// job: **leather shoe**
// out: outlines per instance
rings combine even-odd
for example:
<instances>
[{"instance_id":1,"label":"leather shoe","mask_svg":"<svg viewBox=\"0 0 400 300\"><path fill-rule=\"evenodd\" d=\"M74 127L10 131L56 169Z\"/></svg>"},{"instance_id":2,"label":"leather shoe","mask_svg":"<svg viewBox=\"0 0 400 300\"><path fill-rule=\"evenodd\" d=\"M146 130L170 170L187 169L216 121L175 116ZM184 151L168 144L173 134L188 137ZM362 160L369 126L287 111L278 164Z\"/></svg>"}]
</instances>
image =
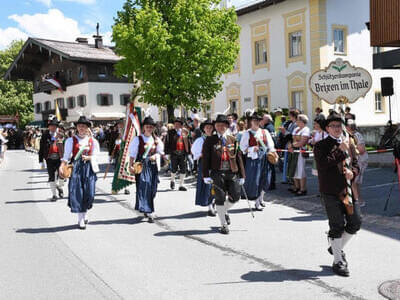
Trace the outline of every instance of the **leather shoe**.
<instances>
[{"instance_id":1,"label":"leather shoe","mask_svg":"<svg viewBox=\"0 0 400 300\"><path fill-rule=\"evenodd\" d=\"M175 188L175 182L171 181L170 183L170 187L173 191Z\"/></svg>"},{"instance_id":2,"label":"leather shoe","mask_svg":"<svg viewBox=\"0 0 400 300\"><path fill-rule=\"evenodd\" d=\"M215 211L212 210L208 210L208 216L215 217L216 215Z\"/></svg>"},{"instance_id":3,"label":"leather shoe","mask_svg":"<svg viewBox=\"0 0 400 300\"><path fill-rule=\"evenodd\" d=\"M57 200L57 196L52 196L51 201L52 202L56 202Z\"/></svg>"},{"instance_id":4,"label":"leather shoe","mask_svg":"<svg viewBox=\"0 0 400 300\"><path fill-rule=\"evenodd\" d=\"M346 255L344 251L342 249L341 253L342 255L342 259L346 266L348 266L348 263L346 259ZM332 255L333 255L332 247L330 247L326 250Z\"/></svg>"},{"instance_id":5,"label":"leather shoe","mask_svg":"<svg viewBox=\"0 0 400 300\"><path fill-rule=\"evenodd\" d=\"M334 273L340 276L347 277L350 275L347 267L343 262L339 261L338 263L332 265L332 269Z\"/></svg>"},{"instance_id":6,"label":"leather shoe","mask_svg":"<svg viewBox=\"0 0 400 300\"><path fill-rule=\"evenodd\" d=\"M59 198L63 198L64 196L63 189L59 187L57 189L59 196Z\"/></svg>"},{"instance_id":7,"label":"leather shoe","mask_svg":"<svg viewBox=\"0 0 400 300\"><path fill-rule=\"evenodd\" d=\"M227 234L225 235L229 234L229 230L228 226L225 225L221 227L220 232L222 234Z\"/></svg>"},{"instance_id":8,"label":"leather shoe","mask_svg":"<svg viewBox=\"0 0 400 300\"><path fill-rule=\"evenodd\" d=\"M231 220L229 215L227 214L225 214L225 219L228 225L230 225L231 224Z\"/></svg>"},{"instance_id":9,"label":"leather shoe","mask_svg":"<svg viewBox=\"0 0 400 300\"><path fill-rule=\"evenodd\" d=\"M179 191L187 191L187 190L184 186L180 186L179 189Z\"/></svg>"}]
</instances>

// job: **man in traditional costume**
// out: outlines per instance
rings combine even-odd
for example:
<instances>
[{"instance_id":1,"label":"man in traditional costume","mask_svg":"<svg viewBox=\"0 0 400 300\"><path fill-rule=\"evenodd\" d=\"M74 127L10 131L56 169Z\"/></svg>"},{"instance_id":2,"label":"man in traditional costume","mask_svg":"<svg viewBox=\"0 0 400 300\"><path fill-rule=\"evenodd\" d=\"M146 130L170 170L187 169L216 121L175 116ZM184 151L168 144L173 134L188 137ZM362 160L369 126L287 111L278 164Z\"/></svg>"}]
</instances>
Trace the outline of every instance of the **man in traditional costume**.
<instances>
[{"instance_id":1,"label":"man in traditional costume","mask_svg":"<svg viewBox=\"0 0 400 300\"><path fill-rule=\"evenodd\" d=\"M204 183L211 184L215 194L216 204L216 210L222 226L220 230L221 234L229 234L229 229L228 225L231 223L228 211L241 197L241 187L244 183L245 171L243 166L242 155L238 147L235 137L227 133L229 122L225 115L218 115L214 124L216 130L216 134L206 138L203 146L202 155L203 160L202 165L202 169Z\"/></svg>"}]
</instances>

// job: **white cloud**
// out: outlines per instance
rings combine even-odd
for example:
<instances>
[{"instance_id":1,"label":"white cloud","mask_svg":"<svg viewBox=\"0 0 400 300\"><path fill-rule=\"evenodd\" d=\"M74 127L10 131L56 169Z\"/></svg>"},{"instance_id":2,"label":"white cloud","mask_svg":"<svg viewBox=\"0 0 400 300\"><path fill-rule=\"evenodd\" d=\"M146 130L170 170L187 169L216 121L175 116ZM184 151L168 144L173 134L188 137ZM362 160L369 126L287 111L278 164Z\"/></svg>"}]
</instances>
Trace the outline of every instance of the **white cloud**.
<instances>
[{"instance_id":1,"label":"white cloud","mask_svg":"<svg viewBox=\"0 0 400 300\"><path fill-rule=\"evenodd\" d=\"M13 20L18 23L19 27L30 36L34 37L51 39L67 41L74 41L77 37L81 35L77 21L71 18L65 17L61 11L57 9L50 9L47 14L38 14L30 15L26 14L22 15L16 15L16 14L9 16L9 19Z\"/></svg>"},{"instance_id":2,"label":"white cloud","mask_svg":"<svg viewBox=\"0 0 400 300\"><path fill-rule=\"evenodd\" d=\"M5 29L0 29L0 50L8 47L12 41L17 40L21 40L19 39L25 40L27 39L28 35L17 28L13 27L9 27Z\"/></svg>"},{"instance_id":3,"label":"white cloud","mask_svg":"<svg viewBox=\"0 0 400 300\"><path fill-rule=\"evenodd\" d=\"M52 4L52 0L35 0L38 2L43 4L48 7L50 7Z\"/></svg>"}]
</instances>

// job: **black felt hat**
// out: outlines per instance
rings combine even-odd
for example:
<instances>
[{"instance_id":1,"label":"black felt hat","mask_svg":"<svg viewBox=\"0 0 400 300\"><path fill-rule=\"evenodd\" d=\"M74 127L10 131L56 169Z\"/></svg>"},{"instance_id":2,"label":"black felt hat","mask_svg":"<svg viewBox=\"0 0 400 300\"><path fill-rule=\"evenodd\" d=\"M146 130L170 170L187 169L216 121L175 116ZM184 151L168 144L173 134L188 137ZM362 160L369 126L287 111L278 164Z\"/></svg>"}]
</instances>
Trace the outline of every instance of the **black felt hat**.
<instances>
[{"instance_id":1,"label":"black felt hat","mask_svg":"<svg viewBox=\"0 0 400 300\"><path fill-rule=\"evenodd\" d=\"M200 124L200 128L202 132L203 131L204 133L204 128L206 125L210 125L214 126L214 122L210 119L208 119L206 120Z\"/></svg>"},{"instance_id":2,"label":"black felt hat","mask_svg":"<svg viewBox=\"0 0 400 300\"><path fill-rule=\"evenodd\" d=\"M178 117L176 119L175 117L174 123L177 122L181 124L182 126L184 123L184 122L182 118Z\"/></svg>"},{"instance_id":3,"label":"black felt hat","mask_svg":"<svg viewBox=\"0 0 400 300\"><path fill-rule=\"evenodd\" d=\"M227 118L228 117L222 114L219 114L214 122L214 124L219 123L224 123L228 125L229 126L230 124Z\"/></svg>"},{"instance_id":4,"label":"black felt hat","mask_svg":"<svg viewBox=\"0 0 400 300\"><path fill-rule=\"evenodd\" d=\"M54 119L48 120L48 126L49 126L53 125L58 127L59 125L59 123L56 117L52 118Z\"/></svg>"},{"instance_id":5,"label":"black felt hat","mask_svg":"<svg viewBox=\"0 0 400 300\"><path fill-rule=\"evenodd\" d=\"M263 119L262 118L257 112L255 112L251 115L250 115L249 119L251 120L255 120L259 121Z\"/></svg>"},{"instance_id":6,"label":"black felt hat","mask_svg":"<svg viewBox=\"0 0 400 300\"><path fill-rule=\"evenodd\" d=\"M340 123L344 124L344 121L341 115L335 111L332 111L327 118L325 122L325 128L332 122L342 122Z\"/></svg>"},{"instance_id":7,"label":"black felt hat","mask_svg":"<svg viewBox=\"0 0 400 300\"><path fill-rule=\"evenodd\" d=\"M91 127L92 124L91 123L89 119L88 120L86 116L80 116L77 122L75 122L75 126L77 126L79 124L83 124L89 126L87 127Z\"/></svg>"},{"instance_id":8,"label":"black felt hat","mask_svg":"<svg viewBox=\"0 0 400 300\"><path fill-rule=\"evenodd\" d=\"M149 116L144 119L142 124L143 126L146 125L156 126L156 123L151 116Z\"/></svg>"}]
</instances>

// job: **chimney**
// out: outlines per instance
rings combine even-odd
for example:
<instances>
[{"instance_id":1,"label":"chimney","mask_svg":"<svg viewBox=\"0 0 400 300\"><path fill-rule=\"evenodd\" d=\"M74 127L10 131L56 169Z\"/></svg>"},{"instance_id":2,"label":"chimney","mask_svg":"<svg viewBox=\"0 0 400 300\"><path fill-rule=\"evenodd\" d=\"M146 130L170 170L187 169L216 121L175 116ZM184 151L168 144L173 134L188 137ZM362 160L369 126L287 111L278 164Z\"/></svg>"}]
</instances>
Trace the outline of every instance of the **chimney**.
<instances>
[{"instance_id":1,"label":"chimney","mask_svg":"<svg viewBox=\"0 0 400 300\"><path fill-rule=\"evenodd\" d=\"M81 44L88 44L88 39L83 37L77 37L75 41Z\"/></svg>"},{"instance_id":2,"label":"chimney","mask_svg":"<svg viewBox=\"0 0 400 300\"><path fill-rule=\"evenodd\" d=\"M102 36L99 35L99 23L97 23L96 28L96 35L93 36L95 40L95 48L99 48L99 49L103 48L103 43Z\"/></svg>"}]
</instances>

